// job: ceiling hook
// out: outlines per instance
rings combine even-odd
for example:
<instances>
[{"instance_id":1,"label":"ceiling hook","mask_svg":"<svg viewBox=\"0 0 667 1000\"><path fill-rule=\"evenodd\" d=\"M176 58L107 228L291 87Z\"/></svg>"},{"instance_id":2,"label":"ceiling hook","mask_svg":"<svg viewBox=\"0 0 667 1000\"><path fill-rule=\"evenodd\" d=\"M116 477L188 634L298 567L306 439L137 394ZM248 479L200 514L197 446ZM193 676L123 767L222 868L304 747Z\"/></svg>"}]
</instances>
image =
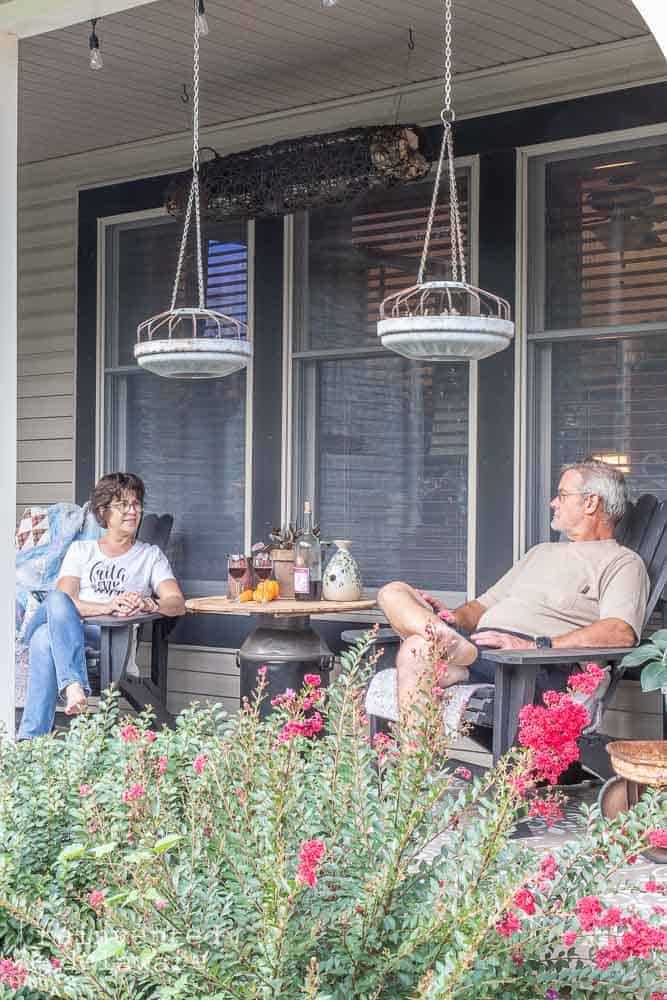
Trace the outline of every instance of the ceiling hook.
<instances>
[{"instance_id":1,"label":"ceiling hook","mask_svg":"<svg viewBox=\"0 0 667 1000\"><path fill-rule=\"evenodd\" d=\"M409 38L408 41L408 48L411 52L415 49L415 45L413 28L410 26L408 29Z\"/></svg>"},{"instance_id":2,"label":"ceiling hook","mask_svg":"<svg viewBox=\"0 0 667 1000\"><path fill-rule=\"evenodd\" d=\"M183 91L180 97L182 103L187 104L190 102L190 96L188 92L187 86L184 82L183 87Z\"/></svg>"}]
</instances>

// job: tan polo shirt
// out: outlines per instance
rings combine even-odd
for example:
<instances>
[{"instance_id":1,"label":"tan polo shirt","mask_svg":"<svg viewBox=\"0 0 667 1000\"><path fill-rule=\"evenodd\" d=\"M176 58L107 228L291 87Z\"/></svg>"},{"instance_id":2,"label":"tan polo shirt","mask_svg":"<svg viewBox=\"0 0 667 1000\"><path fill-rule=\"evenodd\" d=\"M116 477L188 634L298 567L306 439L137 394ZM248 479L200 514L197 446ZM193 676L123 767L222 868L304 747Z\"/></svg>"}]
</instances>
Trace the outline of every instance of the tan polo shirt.
<instances>
[{"instance_id":1,"label":"tan polo shirt","mask_svg":"<svg viewBox=\"0 0 667 1000\"><path fill-rule=\"evenodd\" d=\"M649 580L643 561L635 552L620 545L614 540L544 543L535 546L492 587L476 599L487 609L479 621L479 628L503 628L533 636L543 635L555 637L605 618L618 618L629 624L640 639L649 590Z\"/></svg>"}]
</instances>

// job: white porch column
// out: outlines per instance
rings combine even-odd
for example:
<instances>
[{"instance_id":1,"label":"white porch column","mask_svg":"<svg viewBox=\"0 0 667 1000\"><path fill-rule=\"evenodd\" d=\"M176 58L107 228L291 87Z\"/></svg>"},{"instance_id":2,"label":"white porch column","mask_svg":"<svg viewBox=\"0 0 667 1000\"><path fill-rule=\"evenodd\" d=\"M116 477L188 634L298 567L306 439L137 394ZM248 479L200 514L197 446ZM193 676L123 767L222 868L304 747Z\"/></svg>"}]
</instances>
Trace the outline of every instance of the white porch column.
<instances>
[{"instance_id":1,"label":"white porch column","mask_svg":"<svg viewBox=\"0 0 667 1000\"><path fill-rule=\"evenodd\" d=\"M15 569L14 537L16 512L17 345L17 185L18 40L16 36L2 33L0 37L0 185L0 345L0 721L10 736L14 735L15 682L14 677L14 625Z\"/></svg>"}]
</instances>

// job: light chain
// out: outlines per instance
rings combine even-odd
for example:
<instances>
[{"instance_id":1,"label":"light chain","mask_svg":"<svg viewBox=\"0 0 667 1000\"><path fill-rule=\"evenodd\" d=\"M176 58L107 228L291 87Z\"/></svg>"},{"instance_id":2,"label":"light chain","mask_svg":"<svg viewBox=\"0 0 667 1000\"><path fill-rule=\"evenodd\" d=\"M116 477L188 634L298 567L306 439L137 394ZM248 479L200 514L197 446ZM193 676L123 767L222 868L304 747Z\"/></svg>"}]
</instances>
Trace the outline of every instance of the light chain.
<instances>
[{"instance_id":1,"label":"light chain","mask_svg":"<svg viewBox=\"0 0 667 1000\"><path fill-rule=\"evenodd\" d=\"M201 217L199 175L199 102L200 80L200 25L198 15L198 1L193 0L194 20L193 81L193 145L192 168L193 173L184 222L184 227L180 246L171 302L171 311L175 309L185 256L192 216L192 210L194 205L195 215L196 248L199 309L205 309L201 229Z\"/></svg>"}]
</instances>

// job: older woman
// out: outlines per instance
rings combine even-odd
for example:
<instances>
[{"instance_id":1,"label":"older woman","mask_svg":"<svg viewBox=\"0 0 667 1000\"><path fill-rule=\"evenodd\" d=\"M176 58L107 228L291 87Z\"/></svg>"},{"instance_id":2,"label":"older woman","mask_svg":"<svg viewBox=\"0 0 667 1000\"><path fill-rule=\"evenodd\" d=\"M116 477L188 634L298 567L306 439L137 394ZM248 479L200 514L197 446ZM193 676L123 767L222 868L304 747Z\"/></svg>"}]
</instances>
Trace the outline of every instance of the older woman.
<instances>
[{"instance_id":1,"label":"older woman","mask_svg":"<svg viewBox=\"0 0 667 1000\"><path fill-rule=\"evenodd\" d=\"M86 667L85 647L99 644L99 626L85 622L87 618L111 614L127 618L142 612L159 612L167 616L178 616L184 613L184 597L167 560L160 548L135 540L141 519L145 490L142 480L130 473L114 473L102 477L96 485L91 498L91 506L98 523L106 530L100 540L73 541L64 558L55 590L48 595L30 623L26 636L29 646L30 671L24 712L18 739L27 739L49 733L53 726L58 695L64 697L66 714L73 715L83 711L90 691Z\"/></svg>"}]
</instances>

